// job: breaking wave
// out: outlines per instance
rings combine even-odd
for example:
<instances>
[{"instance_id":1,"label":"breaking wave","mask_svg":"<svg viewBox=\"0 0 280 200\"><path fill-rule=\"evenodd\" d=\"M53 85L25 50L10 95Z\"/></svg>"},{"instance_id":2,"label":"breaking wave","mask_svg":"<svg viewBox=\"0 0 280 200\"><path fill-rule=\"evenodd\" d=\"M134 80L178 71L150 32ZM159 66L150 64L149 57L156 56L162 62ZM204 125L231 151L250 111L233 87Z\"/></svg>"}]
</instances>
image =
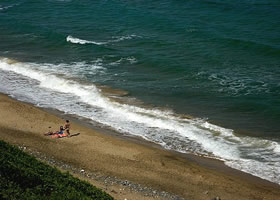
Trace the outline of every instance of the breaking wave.
<instances>
[{"instance_id":1,"label":"breaking wave","mask_svg":"<svg viewBox=\"0 0 280 200\"><path fill-rule=\"evenodd\" d=\"M187 118L181 117L172 111L155 108L148 108L116 102L105 96L94 84L81 82L77 77L65 77L57 75L57 65L52 64L24 63L5 58L0 58L0 65L1 74L0 81L0 91L5 92L25 100L43 107L48 107L60 110L66 113L72 114L84 117L101 124L128 136L138 136L172 150L184 153L193 153L223 160L229 166L274 182L280 184L280 142L251 137L242 137L235 134L233 130L224 128L210 123L203 119ZM59 64L65 68L73 69L77 65L83 67L83 63L73 64ZM93 68L97 71L104 70L102 66ZM55 103L52 99L56 99Z\"/></svg>"},{"instance_id":2,"label":"breaking wave","mask_svg":"<svg viewBox=\"0 0 280 200\"><path fill-rule=\"evenodd\" d=\"M98 42L85 40L73 37L70 35L68 37L67 35L66 41L74 44L88 44L103 45L108 43L105 42Z\"/></svg>"}]
</instances>

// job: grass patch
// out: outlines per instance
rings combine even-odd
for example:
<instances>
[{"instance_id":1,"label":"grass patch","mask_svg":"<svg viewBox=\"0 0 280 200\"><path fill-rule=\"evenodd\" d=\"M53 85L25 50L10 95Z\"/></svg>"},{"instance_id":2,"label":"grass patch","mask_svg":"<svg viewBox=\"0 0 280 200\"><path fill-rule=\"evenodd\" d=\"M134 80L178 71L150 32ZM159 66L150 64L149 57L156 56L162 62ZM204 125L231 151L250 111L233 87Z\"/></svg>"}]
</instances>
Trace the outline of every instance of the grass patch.
<instances>
[{"instance_id":1,"label":"grass patch","mask_svg":"<svg viewBox=\"0 0 280 200\"><path fill-rule=\"evenodd\" d=\"M50 166L39 161L34 157L24 152L18 148L0 140L0 199L16 199L14 200L23 199L33 200L42 199L65 199L74 200L81 199L88 200L86 199L103 200L112 200L113 198L108 194L84 181L78 179L67 173L62 173L57 169Z\"/></svg>"}]
</instances>

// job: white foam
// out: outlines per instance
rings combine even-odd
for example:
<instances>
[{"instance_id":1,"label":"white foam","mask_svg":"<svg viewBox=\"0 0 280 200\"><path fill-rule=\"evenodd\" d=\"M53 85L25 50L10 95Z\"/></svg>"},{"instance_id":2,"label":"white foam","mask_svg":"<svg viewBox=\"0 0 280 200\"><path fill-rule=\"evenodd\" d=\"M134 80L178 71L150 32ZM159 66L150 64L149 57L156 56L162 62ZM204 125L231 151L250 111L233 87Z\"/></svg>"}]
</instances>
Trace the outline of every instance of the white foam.
<instances>
[{"instance_id":1,"label":"white foam","mask_svg":"<svg viewBox=\"0 0 280 200\"><path fill-rule=\"evenodd\" d=\"M103 97L98 91L94 85L86 86L71 80L66 80L51 74L47 75L41 72L29 69L27 69L25 65L21 63L16 63L12 64L4 63L4 69L7 69L39 81L41 87L46 88L60 92L73 94L79 97L81 101L89 104L93 106L97 106L103 109L107 114L107 119L111 119L111 123L115 125L102 121L98 121L114 128L117 127L125 132L147 138L153 139L150 135L150 129L154 130L157 129L166 131L183 140L185 139L194 141L200 144L203 149L199 149L202 151L205 150L219 157L231 158L232 157L238 157L238 150L234 148L229 149L230 146L220 138L215 138L209 130L200 129L197 125L196 121L190 120L186 120L181 124L171 111L163 111L155 109L146 109L138 107L116 103L114 103ZM142 124L144 129L147 127L146 130L134 130L128 127L119 127L116 123L121 120L123 123L132 122L138 124ZM166 143L163 138L161 142ZM216 126L217 132L225 129L218 130ZM166 135L167 138L172 136Z\"/></svg>"},{"instance_id":2,"label":"white foam","mask_svg":"<svg viewBox=\"0 0 280 200\"><path fill-rule=\"evenodd\" d=\"M127 60L131 63L129 64L134 64L138 62L136 58L132 56L133 57L129 57L125 60Z\"/></svg>"},{"instance_id":3,"label":"white foam","mask_svg":"<svg viewBox=\"0 0 280 200\"><path fill-rule=\"evenodd\" d=\"M130 40L134 38L141 38L141 37L134 34L130 34L132 35L118 36L114 36L112 41L111 39L111 42L119 42L125 40Z\"/></svg>"},{"instance_id":4,"label":"white foam","mask_svg":"<svg viewBox=\"0 0 280 200\"><path fill-rule=\"evenodd\" d=\"M39 81L41 87L46 88L60 92L70 93L79 97L84 102L93 106L97 106L103 109L107 112L111 120L115 120L116 122L121 119L124 122L134 122L140 124L144 124L143 128L147 127L147 132L149 132L151 128L155 129L166 130L175 134L179 137L195 141L201 145L207 151L219 156L225 155L225 150L229 149L228 144L227 144L212 136L212 133L208 130L200 129L195 121L191 120L185 120L180 122L178 118L174 116L172 112L153 109L146 109L138 107L111 102L100 94L94 85L86 86L87 85L82 85L72 80L66 80L51 74L46 74L26 67L26 64L18 63L8 64L7 59L0 67L5 70L11 70L15 72ZM227 151L229 155L225 157L238 156L237 150ZM140 132L131 131L136 135L141 135L141 130L137 130ZM220 129L219 131L226 130L224 129ZM108 122L107 125L111 126Z\"/></svg>"},{"instance_id":5,"label":"white foam","mask_svg":"<svg viewBox=\"0 0 280 200\"><path fill-rule=\"evenodd\" d=\"M272 142L273 150L275 153L279 153L280 155L280 144L276 142Z\"/></svg>"},{"instance_id":6,"label":"white foam","mask_svg":"<svg viewBox=\"0 0 280 200\"><path fill-rule=\"evenodd\" d=\"M22 3L16 3L18 4L7 5L9 6L4 6L0 5L0 12L2 10L6 10L15 6L17 6L21 4Z\"/></svg>"},{"instance_id":7,"label":"white foam","mask_svg":"<svg viewBox=\"0 0 280 200\"><path fill-rule=\"evenodd\" d=\"M272 182L280 184L279 176L280 172L280 166L279 161L274 163L274 165L269 165L266 163L250 159L240 159L238 160L230 161L226 161L225 164L228 165L228 166L239 170L253 175Z\"/></svg>"},{"instance_id":8,"label":"white foam","mask_svg":"<svg viewBox=\"0 0 280 200\"><path fill-rule=\"evenodd\" d=\"M127 61L131 64L134 64L138 62L136 58L132 56L130 57L122 58L116 61L110 63L110 65L116 66L114 65L119 65L124 62L128 62Z\"/></svg>"},{"instance_id":9,"label":"white foam","mask_svg":"<svg viewBox=\"0 0 280 200\"><path fill-rule=\"evenodd\" d=\"M110 101L107 97L103 96L95 85L89 83L85 84L76 81L70 77L56 76L57 71L62 66L63 70L67 69L67 64L60 64L58 68L51 64L21 63L3 57L0 61L0 69L16 73L35 80L39 87L36 91L35 98L39 98L38 92L56 92L54 97L58 99L58 102L49 101L50 93L44 96L44 99L36 99L37 102L43 105L55 108L71 114L76 114L88 118L126 134L140 136L147 140L158 143L166 148L182 152L190 152L225 160L228 165L237 169L262 177L266 177L271 181L280 183L280 178L274 178L275 175L280 175L279 169L280 147L279 142L250 137L239 137L234 134L233 130L224 128L210 123L202 119L187 119L181 118L170 110L149 109ZM254 163L261 166L259 169L253 168ZM33 91L31 90L24 95L30 95ZM78 63L77 65L85 66L85 63ZM261 167L269 169L261 171ZM74 66L70 66L69 69L73 70Z\"/></svg>"},{"instance_id":10,"label":"white foam","mask_svg":"<svg viewBox=\"0 0 280 200\"><path fill-rule=\"evenodd\" d=\"M88 44L103 45L107 43L105 42L98 42L85 40L73 37L70 35L68 37L67 35L66 41L71 43L78 44Z\"/></svg>"},{"instance_id":11,"label":"white foam","mask_svg":"<svg viewBox=\"0 0 280 200\"><path fill-rule=\"evenodd\" d=\"M119 42L125 40L129 40L135 38L141 38L141 37L133 34L132 35L120 36L111 37L114 39L110 40L109 40L105 42L99 42L86 40L75 37L74 37L70 35L67 36L66 41L74 44L83 44L81 45L87 44L104 45L106 44ZM134 62L134 60L131 61Z\"/></svg>"},{"instance_id":12,"label":"white foam","mask_svg":"<svg viewBox=\"0 0 280 200\"><path fill-rule=\"evenodd\" d=\"M215 85L216 90L220 92L225 94L229 94L235 96L239 96L244 95L244 96L252 94L270 93L271 92L269 88L270 82L275 82L273 72L268 72L264 75L258 74L251 70L245 72L242 70L234 71L234 73L229 72L228 69L234 69L231 67L226 66L223 70L218 71L220 72L208 72L202 71L196 74L197 77L206 78ZM249 73L255 73L253 75Z\"/></svg>"}]
</instances>

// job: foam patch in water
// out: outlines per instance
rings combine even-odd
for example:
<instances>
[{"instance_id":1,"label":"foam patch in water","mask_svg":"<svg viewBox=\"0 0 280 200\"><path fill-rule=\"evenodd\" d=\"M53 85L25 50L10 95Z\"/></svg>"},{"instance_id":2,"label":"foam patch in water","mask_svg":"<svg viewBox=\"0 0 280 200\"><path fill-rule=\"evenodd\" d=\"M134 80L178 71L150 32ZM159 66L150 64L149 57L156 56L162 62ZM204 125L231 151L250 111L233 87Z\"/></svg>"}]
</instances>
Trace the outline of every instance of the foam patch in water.
<instances>
[{"instance_id":1,"label":"foam patch in water","mask_svg":"<svg viewBox=\"0 0 280 200\"><path fill-rule=\"evenodd\" d=\"M68 37L67 35L66 41L74 44L88 44L103 45L108 43L105 42L98 42L85 40L73 37L70 35Z\"/></svg>"}]
</instances>

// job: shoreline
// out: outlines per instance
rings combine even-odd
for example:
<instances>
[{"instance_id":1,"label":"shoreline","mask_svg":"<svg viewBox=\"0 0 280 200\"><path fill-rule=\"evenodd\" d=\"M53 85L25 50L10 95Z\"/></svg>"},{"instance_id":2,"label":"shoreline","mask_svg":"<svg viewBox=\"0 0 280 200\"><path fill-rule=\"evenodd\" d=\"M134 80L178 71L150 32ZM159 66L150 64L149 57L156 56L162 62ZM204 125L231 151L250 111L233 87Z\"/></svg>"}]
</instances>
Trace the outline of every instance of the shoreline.
<instances>
[{"instance_id":1,"label":"shoreline","mask_svg":"<svg viewBox=\"0 0 280 200\"><path fill-rule=\"evenodd\" d=\"M143 145L149 148L151 147L164 151L170 152L175 155L194 163L198 164L200 166L210 169L217 169L221 172L226 174L230 174L251 182L254 183L258 181L263 184L274 186L280 186L279 184L270 181L262 178L230 167L224 164L224 161L213 158L206 157L202 155L197 155L189 153L184 153L178 152L174 150L170 150L166 149L158 144L146 140L140 137L135 136L131 135L125 135L109 128L99 126L94 124L88 119L70 114L66 114L61 111L48 108L39 108L49 113L64 119L69 119L74 122L82 126L86 126L87 127L103 134L117 138L125 141L132 142L138 144Z\"/></svg>"},{"instance_id":2,"label":"shoreline","mask_svg":"<svg viewBox=\"0 0 280 200\"><path fill-rule=\"evenodd\" d=\"M89 171L115 177L145 186L180 196L186 199L210 199L218 196L222 199L278 199L280 195L280 185L265 180L228 167L221 161L167 150L160 146L136 137L129 137L114 133L114 131L92 125L85 120L76 118L51 109L39 108L31 104L15 100L4 94L0 94L0 139L10 143L25 146L61 161L72 165L77 166ZM80 136L60 139L54 139L42 135L48 131L48 126L57 127L63 122L63 118L69 118L72 124L72 132L81 132ZM134 199L144 199L143 195L134 193ZM115 194L111 192L116 199L123 197Z\"/></svg>"}]
</instances>

